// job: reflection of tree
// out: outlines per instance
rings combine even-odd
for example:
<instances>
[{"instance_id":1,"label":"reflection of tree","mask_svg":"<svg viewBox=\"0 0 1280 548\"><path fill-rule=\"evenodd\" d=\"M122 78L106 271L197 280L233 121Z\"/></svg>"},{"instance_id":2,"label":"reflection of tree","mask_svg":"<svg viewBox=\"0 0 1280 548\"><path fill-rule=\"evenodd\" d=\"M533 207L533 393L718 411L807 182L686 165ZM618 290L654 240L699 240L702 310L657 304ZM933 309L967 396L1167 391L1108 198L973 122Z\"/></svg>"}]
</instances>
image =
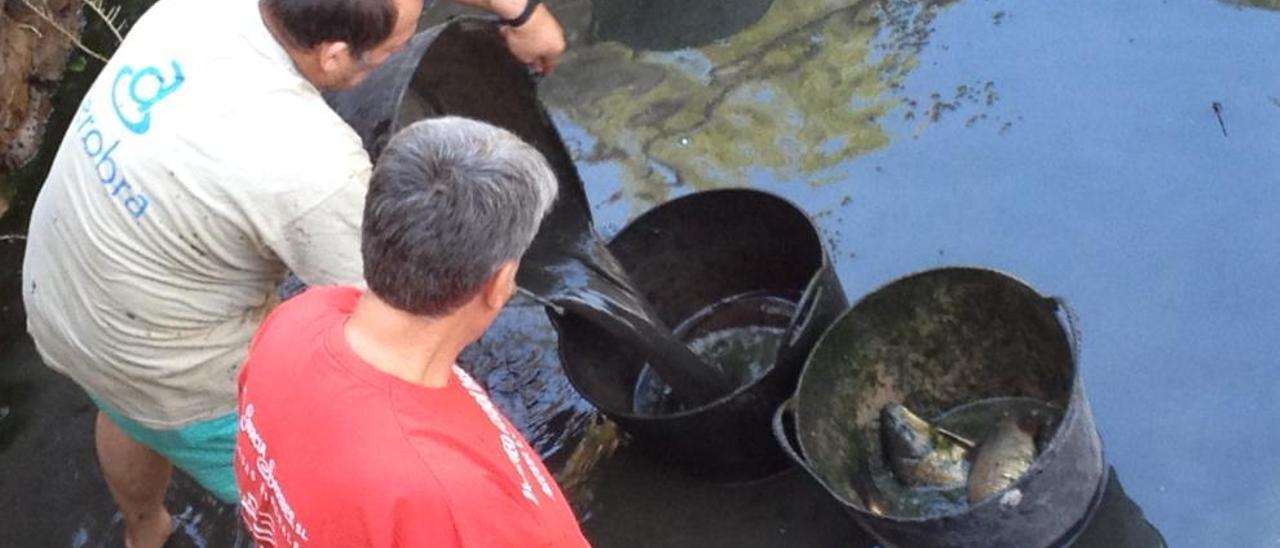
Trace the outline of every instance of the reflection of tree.
<instances>
[{"instance_id":1,"label":"reflection of tree","mask_svg":"<svg viewBox=\"0 0 1280 548\"><path fill-rule=\"evenodd\" d=\"M941 2L828 0L777 0L761 21L728 39L702 48L666 54L640 53L618 43L573 44L558 74L547 81L544 90L548 103L599 139L588 160L617 160L640 187L636 192L652 199L663 198L671 178L700 189L744 184L749 170L764 168L784 177L811 174L886 145L889 139L878 120L898 103L890 93L915 66L915 56L927 39L929 26Z\"/></svg>"},{"instance_id":2,"label":"reflection of tree","mask_svg":"<svg viewBox=\"0 0 1280 548\"><path fill-rule=\"evenodd\" d=\"M1224 3L1238 7L1249 7L1273 10L1280 10L1280 0L1219 0Z\"/></svg>"}]
</instances>

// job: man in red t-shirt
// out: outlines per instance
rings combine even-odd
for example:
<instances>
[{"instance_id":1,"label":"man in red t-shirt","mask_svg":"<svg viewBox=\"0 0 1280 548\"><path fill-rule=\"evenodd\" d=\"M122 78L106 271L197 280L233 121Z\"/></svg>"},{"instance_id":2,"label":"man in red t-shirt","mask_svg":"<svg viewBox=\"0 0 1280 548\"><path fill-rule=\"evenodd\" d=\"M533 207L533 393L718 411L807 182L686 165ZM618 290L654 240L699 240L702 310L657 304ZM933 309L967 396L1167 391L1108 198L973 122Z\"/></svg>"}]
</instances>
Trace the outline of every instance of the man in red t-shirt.
<instances>
[{"instance_id":1,"label":"man in red t-shirt","mask_svg":"<svg viewBox=\"0 0 1280 548\"><path fill-rule=\"evenodd\" d=\"M349 287L314 288L278 307L261 326L240 377L236 468L244 523L260 546L389 546L554 547L588 545L563 495L533 450L474 380L454 364L459 351L482 335L514 292L517 264L556 195L556 179L539 153L509 132L460 117L415 123L392 139L376 166L366 200L361 242L367 291Z\"/></svg>"}]
</instances>

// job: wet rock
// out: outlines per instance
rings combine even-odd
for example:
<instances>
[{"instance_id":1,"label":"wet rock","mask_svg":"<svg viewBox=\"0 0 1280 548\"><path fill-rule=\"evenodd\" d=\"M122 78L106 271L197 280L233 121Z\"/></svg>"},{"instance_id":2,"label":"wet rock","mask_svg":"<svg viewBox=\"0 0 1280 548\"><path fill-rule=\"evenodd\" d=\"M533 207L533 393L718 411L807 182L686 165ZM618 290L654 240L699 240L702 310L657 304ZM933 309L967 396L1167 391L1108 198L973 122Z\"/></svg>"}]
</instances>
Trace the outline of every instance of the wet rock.
<instances>
[{"instance_id":1,"label":"wet rock","mask_svg":"<svg viewBox=\"0 0 1280 548\"><path fill-rule=\"evenodd\" d=\"M5 0L0 25L0 172L16 170L35 157L45 132L45 126L52 107L52 95L65 70L72 43L58 28L78 35L83 25L80 0ZM41 13L47 15L51 22L42 17Z\"/></svg>"}]
</instances>

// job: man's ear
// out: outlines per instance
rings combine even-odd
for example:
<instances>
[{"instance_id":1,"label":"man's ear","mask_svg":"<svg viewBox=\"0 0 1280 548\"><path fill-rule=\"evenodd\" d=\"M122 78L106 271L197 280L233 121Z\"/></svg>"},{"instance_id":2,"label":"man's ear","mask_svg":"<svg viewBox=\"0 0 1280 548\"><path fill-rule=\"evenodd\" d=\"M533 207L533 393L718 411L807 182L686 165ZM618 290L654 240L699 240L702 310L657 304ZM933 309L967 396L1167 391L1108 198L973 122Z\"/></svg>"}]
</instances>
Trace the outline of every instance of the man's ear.
<instances>
[{"instance_id":1,"label":"man's ear","mask_svg":"<svg viewBox=\"0 0 1280 548\"><path fill-rule=\"evenodd\" d=\"M325 75L332 75L340 73L345 62L351 59L349 43L339 41L337 42L325 42L316 46L316 51L318 55L319 67Z\"/></svg>"},{"instance_id":2,"label":"man's ear","mask_svg":"<svg viewBox=\"0 0 1280 548\"><path fill-rule=\"evenodd\" d=\"M516 275L519 264L517 260L510 260L502 264L486 285L484 291L485 304L492 309L498 309L504 306L507 302L516 292Z\"/></svg>"}]
</instances>

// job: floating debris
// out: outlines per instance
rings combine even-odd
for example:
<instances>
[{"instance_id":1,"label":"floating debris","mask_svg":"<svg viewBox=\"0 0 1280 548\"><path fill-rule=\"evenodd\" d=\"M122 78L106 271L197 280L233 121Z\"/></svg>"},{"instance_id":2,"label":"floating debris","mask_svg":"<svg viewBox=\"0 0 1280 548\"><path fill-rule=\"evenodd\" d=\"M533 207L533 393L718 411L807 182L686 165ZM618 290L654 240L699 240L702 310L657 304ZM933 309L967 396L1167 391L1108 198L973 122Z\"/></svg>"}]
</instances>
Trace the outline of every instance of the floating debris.
<instances>
[{"instance_id":1,"label":"floating debris","mask_svg":"<svg viewBox=\"0 0 1280 548\"><path fill-rule=\"evenodd\" d=\"M1214 101L1211 106L1214 113L1220 125L1224 137L1227 137L1228 135L1222 115L1223 107L1220 102Z\"/></svg>"}]
</instances>

